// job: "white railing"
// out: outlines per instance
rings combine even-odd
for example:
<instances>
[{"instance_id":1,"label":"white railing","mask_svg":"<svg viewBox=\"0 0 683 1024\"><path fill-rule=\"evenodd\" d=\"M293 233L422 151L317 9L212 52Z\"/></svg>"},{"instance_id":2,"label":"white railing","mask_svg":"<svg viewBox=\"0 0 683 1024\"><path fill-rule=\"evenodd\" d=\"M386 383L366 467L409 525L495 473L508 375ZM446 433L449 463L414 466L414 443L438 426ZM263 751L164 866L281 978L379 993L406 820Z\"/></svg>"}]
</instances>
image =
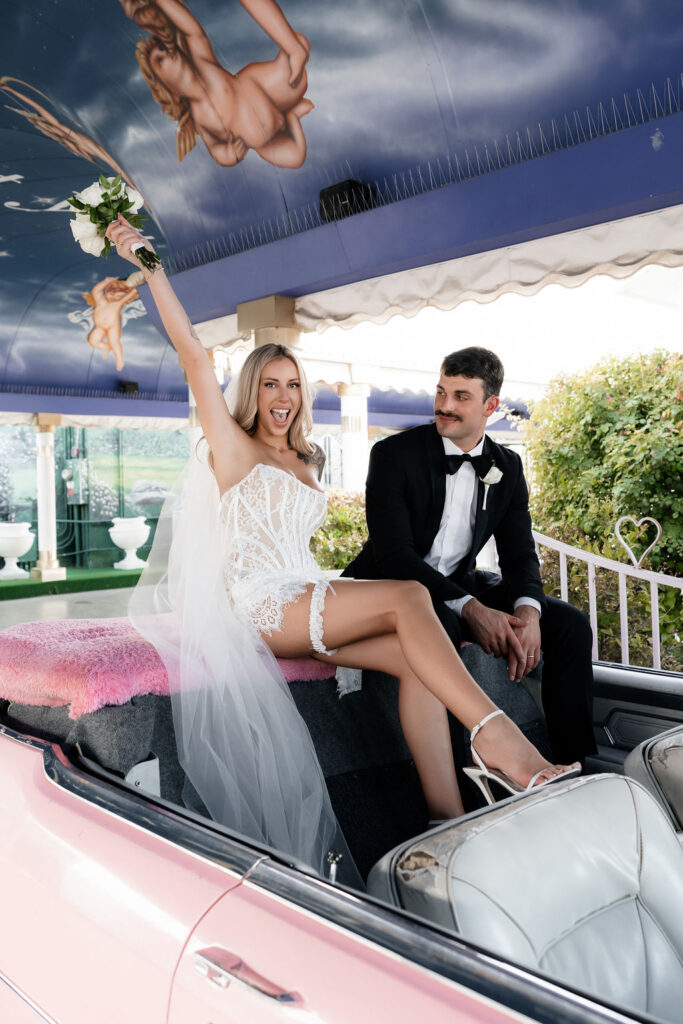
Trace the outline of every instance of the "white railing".
<instances>
[{"instance_id":1,"label":"white railing","mask_svg":"<svg viewBox=\"0 0 683 1024\"><path fill-rule=\"evenodd\" d=\"M683 591L683 579L635 567L584 551L534 531L533 535L537 546L549 548L559 553L560 593L562 600L568 600L568 582L567 559L571 558L587 563L589 615L593 636L593 659L598 661L598 632L596 587L595 576L597 567L617 573L618 581L621 650L621 663L629 666L629 639L627 577L637 579L649 583L650 593L652 636L652 668L661 669L660 623L659 618L659 587L668 587Z\"/></svg>"}]
</instances>

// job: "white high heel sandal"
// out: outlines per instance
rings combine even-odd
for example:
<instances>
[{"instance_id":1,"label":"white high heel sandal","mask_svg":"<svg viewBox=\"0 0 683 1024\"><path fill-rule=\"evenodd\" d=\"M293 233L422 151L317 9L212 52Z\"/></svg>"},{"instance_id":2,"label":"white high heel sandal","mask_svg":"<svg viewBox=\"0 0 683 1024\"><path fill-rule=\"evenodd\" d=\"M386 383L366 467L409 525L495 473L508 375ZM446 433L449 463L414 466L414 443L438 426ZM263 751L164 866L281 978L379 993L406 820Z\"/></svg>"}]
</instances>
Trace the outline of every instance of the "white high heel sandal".
<instances>
[{"instance_id":1,"label":"white high heel sandal","mask_svg":"<svg viewBox=\"0 0 683 1024\"><path fill-rule=\"evenodd\" d=\"M474 740L483 726L493 718L504 713L501 709L497 709L486 716L473 728L470 737L470 744L472 757L477 767L473 768L464 768L464 773L479 786L488 804L492 804L496 802L490 787L489 779L494 781L511 794L528 793L559 781L580 775L581 767L578 762L552 777L536 785L538 778L548 769L542 769L532 777L526 787L521 786L503 771L496 769L489 769L474 748Z\"/></svg>"}]
</instances>

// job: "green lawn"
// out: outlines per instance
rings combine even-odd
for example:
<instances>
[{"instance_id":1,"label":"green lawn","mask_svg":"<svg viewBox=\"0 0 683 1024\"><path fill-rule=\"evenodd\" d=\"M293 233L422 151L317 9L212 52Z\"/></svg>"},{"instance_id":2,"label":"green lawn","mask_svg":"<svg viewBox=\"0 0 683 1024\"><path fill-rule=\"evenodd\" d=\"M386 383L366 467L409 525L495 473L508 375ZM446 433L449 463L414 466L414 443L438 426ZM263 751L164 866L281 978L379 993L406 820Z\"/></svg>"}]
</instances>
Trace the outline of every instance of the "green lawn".
<instances>
[{"instance_id":1,"label":"green lawn","mask_svg":"<svg viewBox=\"0 0 683 1024\"><path fill-rule=\"evenodd\" d=\"M186 459L170 456L155 457L150 455L125 455L122 466L124 490L128 491L138 479L144 479L165 484L170 487L184 467ZM89 459L91 474L115 488L119 485L119 460L117 455L108 453L98 453Z\"/></svg>"},{"instance_id":2,"label":"green lawn","mask_svg":"<svg viewBox=\"0 0 683 1024\"><path fill-rule=\"evenodd\" d=\"M171 456L155 457L148 455L131 455L124 458L123 465L123 483L125 491L129 491L138 479L144 479L165 484L170 488L185 465L186 459ZM11 476L14 501L36 498L36 468L30 464L20 464L11 468ZM119 463L117 455L106 453L99 453L89 460L89 473L116 489L119 483ZM61 480L57 479L57 487L62 486Z\"/></svg>"}]
</instances>

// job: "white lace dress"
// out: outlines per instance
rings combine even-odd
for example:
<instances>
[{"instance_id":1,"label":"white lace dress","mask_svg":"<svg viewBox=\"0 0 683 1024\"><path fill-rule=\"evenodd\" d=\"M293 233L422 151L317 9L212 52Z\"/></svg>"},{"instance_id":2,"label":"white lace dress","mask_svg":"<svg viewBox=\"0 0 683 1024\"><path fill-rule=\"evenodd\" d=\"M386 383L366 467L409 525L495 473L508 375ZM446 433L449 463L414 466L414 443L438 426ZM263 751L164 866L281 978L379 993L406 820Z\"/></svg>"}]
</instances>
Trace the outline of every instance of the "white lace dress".
<instances>
[{"instance_id":1,"label":"white lace dress","mask_svg":"<svg viewBox=\"0 0 683 1024\"><path fill-rule=\"evenodd\" d=\"M316 562L309 548L312 535L325 521L327 510L326 495L302 483L292 472L259 462L243 479L223 494L221 501L221 515L225 525L226 547L223 558L223 569L225 584L235 612L242 621L255 627L259 633L269 635L281 629L284 609L304 593L309 584L314 584L310 608L310 636L313 649L321 654L334 654L323 645L323 611L326 593L330 585L325 575Z\"/></svg>"}]
</instances>

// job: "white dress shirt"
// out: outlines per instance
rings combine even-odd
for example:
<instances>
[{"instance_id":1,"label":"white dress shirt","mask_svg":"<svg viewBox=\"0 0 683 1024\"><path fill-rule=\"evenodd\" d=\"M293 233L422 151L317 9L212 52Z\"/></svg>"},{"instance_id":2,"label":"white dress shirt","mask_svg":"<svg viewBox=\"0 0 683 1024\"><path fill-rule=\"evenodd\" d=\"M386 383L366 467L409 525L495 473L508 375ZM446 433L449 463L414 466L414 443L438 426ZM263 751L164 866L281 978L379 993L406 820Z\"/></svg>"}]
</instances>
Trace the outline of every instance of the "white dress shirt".
<instances>
[{"instance_id":1,"label":"white dress shirt","mask_svg":"<svg viewBox=\"0 0 683 1024\"><path fill-rule=\"evenodd\" d=\"M449 577L457 566L468 553L472 546L476 513L478 482L474 467L470 462L463 462L456 474L447 474L444 506L440 525L430 550L424 559L432 568ZM464 606L474 595L466 595L461 598L447 601L447 605L460 615ZM463 451L450 439L441 437L446 455L462 455ZM541 608L539 602L529 597L520 597L514 603L514 609L521 605L532 605L540 614ZM484 437L468 454L473 457L482 454L484 445Z\"/></svg>"}]
</instances>

